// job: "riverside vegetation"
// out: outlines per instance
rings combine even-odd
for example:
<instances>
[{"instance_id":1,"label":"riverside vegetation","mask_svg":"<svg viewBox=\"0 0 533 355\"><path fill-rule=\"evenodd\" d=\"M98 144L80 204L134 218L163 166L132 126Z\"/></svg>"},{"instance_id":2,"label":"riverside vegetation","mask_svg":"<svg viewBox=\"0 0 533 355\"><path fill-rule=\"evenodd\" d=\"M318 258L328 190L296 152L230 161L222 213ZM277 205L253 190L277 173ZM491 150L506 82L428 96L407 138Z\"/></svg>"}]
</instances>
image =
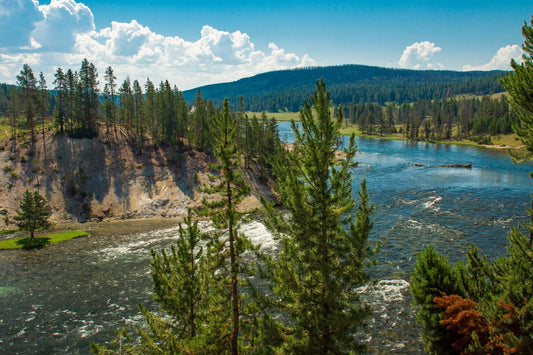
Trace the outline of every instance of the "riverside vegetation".
<instances>
[{"instance_id":1,"label":"riverside vegetation","mask_svg":"<svg viewBox=\"0 0 533 355\"><path fill-rule=\"evenodd\" d=\"M423 338L427 346L427 351L434 354L451 353L462 353L483 354L487 353L508 354L523 354L530 353L533 346L533 280L532 276L533 264L533 223L523 224L526 234L518 227L513 228L508 236L507 256L502 256L491 262L479 254L475 244L468 249L466 262L460 262L451 267L447 259L436 252L431 246L421 252L418 257L412 277L411 288L417 311L417 321L423 326ZM500 81L509 93L511 102L517 113L519 120L515 126L516 130L527 150L527 158L531 158L533 153L533 103L531 99L533 92L532 78L533 74L533 16L529 26L526 22L521 30L525 40L522 46L524 63L510 62L514 71ZM533 222L533 208L528 210Z\"/></svg>"},{"instance_id":2,"label":"riverside vegetation","mask_svg":"<svg viewBox=\"0 0 533 355\"><path fill-rule=\"evenodd\" d=\"M55 126L59 134L68 134L76 138L101 136L109 142L113 136L122 135L130 148L140 155L150 148L150 141L172 147L181 155L189 146L212 155L214 162L201 189L205 194L196 209L211 218L216 231L201 234L189 213L180 231L180 240L170 253L153 251L151 265L154 282L154 298L162 306L158 313L139 306L146 322L133 336L124 329L110 346L92 345L95 353L337 353L365 351L355 336L369 314L355 289L369 281L366 271L379 247L367 245L372 209L364 180L360 187L358 209L350 187L356 149L353 134L340 162L335 159L335 147L343 121L343 109L336 108L333 120L330 106L331 101L323 80L317 82L315 91L300 113L301 131L293 124L296 141L291 152L281 148L274 120L247 118L243 99L238 112L230 112L227 99L220 111L206 101L198 90L193 111L188 111L181 92L164 81L157 90L147 82L145 95L136 81L132 90L128 79L118 91L120 105L116 105L114 76L111 68L106 68L103 113L101 117L96 68L85 59L78 75L57 69L56 78L58 104L54 106ZM509 255L490 263L471 248L467 264L459 263L453 268L430 247L419 255L412 281L412 291L428 350L434 353L486 352L507 353L525 352L532 347L532 242L516 227L509 236ZM280 244L279 255L261 255L237 229L243 212L238 205L249 191L241 176L246 169L253 169L266 181L273 175L276 179L277 200L286 210L275 209L272 202L263 201L266 223L275 233ZM18 77L19 87L10 100L11 151L15 153L20 135L20 111L24 117L23 123L31 136L29 157L33 158L37 129L46 130L44 119L47 101L44 78L41 74L38 88L30 67L25 65ZM530 125L533 120L531 76L533 71L533 18L530 26L524 25L524 64L511 63L515 71L501 81L511 96L510 102L518 114L514 128L531 154L533 150ZM88 197L74 185L74 195L83 200ZM527 230L533 231L532 225L524 225ZM41 151L46 152L45 139Z\"/></svg>"}]
</instances>

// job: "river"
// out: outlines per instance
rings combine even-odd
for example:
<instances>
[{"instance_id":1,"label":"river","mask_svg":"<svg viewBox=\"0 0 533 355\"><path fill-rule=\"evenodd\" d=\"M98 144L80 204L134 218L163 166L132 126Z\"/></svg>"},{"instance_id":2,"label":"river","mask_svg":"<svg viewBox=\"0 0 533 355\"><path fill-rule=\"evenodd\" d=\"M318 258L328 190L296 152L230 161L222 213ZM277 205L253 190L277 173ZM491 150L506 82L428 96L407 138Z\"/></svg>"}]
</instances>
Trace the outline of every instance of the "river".
<instances>
[{"instance_id":1,"label":"river","mask_svg":"<svg viewBox=\"0 0 533 355\"><path fill-rule=\"evenodd\" d=\"M372 216L374 223L371 239L380 241L384 244L377 257L379 264L369 271L374 278L384 280L365 292L366 299L372 300L375 310L367 331L361 334L371 353L415 353L423 351L419 329L415 322L410 302L408 282L418 252L430 244L454 262L463 259L469 245L474 242L491 260L506 253L506 235L511 228L527 218L526 208L530 203L532 184L528 174L533 168L532 164L514 165L505 151L472 147L357 138L359 150L356 159L360 164L353 171L355 194L362 179L366 178L371 200L376 208ZM104 342L113 338L115 329L136 324L142 320L137 308L139 302L155 308L150 298L152 284L149 267L151 247L158 250L174 243L177 235L176 226L144 233L100 233L36 250L0 251L0 353L13 354L89 353L90 342ZM251 222L243 226L247 234L267 248L275 247L263 225L258 222ZM472 169L438 167L442 164L464 164L472 162ZM281 123L281 136L291 140L287 123Z\"/></svg>"}]
</instances>

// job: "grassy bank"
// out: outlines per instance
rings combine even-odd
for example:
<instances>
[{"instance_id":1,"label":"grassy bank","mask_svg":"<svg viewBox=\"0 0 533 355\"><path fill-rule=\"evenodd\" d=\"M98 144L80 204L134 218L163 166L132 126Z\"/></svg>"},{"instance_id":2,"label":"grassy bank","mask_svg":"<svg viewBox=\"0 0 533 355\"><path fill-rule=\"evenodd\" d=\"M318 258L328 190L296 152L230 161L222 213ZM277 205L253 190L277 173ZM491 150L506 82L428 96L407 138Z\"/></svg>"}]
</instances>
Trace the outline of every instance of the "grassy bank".
<instances>
[{"instance_id":1,"label":"grassy bank","mask_svg":"<svg viewBox=\"0 0 533 355\"><path fill-rule=\"evenodd\" d=\"M0 241L0 250L19 249L28 249L54 244L71 239L88 235L88 233L81 231L67 231L69 232L54 233L41 236L33 238L28 237L16 238L5 240Z\"/></svg>"},{"instance_id":2,"label":"grassy bank","mask_svg":"<svg viewBox=\"0 0 533 355\"><path fill-rule=\"evenodd\" d=\"M440 141L428 140L429 141L420 140L424 142L446 144L460 145L482 147L492 149L510 149L519 155L523 151L525 154L525 149L523 143L516 134L509 134L505 135L490 136L491 144L479 144L476 142L468 139L458 140L448 140ZM364 134L359 130L357 125L341 128L341 134L346 135L350 135L353 133L357 136L373 138L399 140L408 140L400 133L389 133L382 135L377 134L373 135Z\"/></svg>"},{"instance_id":3,"label":"grassy bank","mask_svg":"<svg viewBox=\"0 0 533 355\"><path fill-rule=\"evenodd\" d=\"M483 145L471 140L466 139L460 140L454 140L434 141L432 140L426 141L431 143L452 144L457 145L474 146L497 149L510 149L520 155L522 151L525 153L525 149L522 142L516 134L509 134L505 135L489 136L492 144L488 145ZM408 140L400 133L388 133L383 135L373 134L372 135L364 134L359 130L358 125L352 125L341 128L341 134L346 135L351 135L353 132L356 136L383 139L396 140ZM282 112L274 113L266 112L268 118L274 117L278 121L299 121L299 112ZM260 117L261 113L248 112L249 117L250 115L255 114ZM401 126L397 126L398 130Z\"/></svg>"},{"instance_id":4,"label":"grassy bank","mask_svg":"<svg viewBox=\"0 0 533 355\"><path fill-rule=\"evenodd\" d=\"M289 121L293 120L295 121L299 121L299 112L278 112L274 113L268 112L266 114L269 119L273 117L276 121ZM247 112L247 116L251 118L254 114L255 115L259 118L261 117L262 113L260 112Z\"/></svg>"}]
</instances>

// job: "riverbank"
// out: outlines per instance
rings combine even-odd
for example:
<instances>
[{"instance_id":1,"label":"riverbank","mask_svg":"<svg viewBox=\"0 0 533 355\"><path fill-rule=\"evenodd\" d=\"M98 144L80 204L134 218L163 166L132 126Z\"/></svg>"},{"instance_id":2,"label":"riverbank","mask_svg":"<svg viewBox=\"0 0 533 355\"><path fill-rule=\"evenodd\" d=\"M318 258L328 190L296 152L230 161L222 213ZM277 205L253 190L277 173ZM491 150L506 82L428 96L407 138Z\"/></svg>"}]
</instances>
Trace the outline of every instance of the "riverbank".
<instances>
[{"instance_id":1,"label":"riverbank","mask_svg":"<svg viewBox=\"0 0 533 355\"><path fill-rule=\"evenodd\" d=\"M151 231L177 227L184 217L170 217L168 218L156 217L151 218L121 219L112 218L100 221L90 221L82 223L78 222L62 223L57 224L51 227L49 231L55 231L59 232L69 230L82 229L88 233L95 236L122 235L127 235L137 233L145 233Z\"/></svg>"},{"instance_id":2,"label":"riverbank","mask_svg":"<svg viewBox=\"0 0 533 355\"><path fill-rule=\"evenodd\" d=\"M466 139L458 140L419 140L419 142L454 145L478 147L490 149L499 149L510 150L519 155L526 152L525 146L518 136L515 134L510 134L506 135L489 136L490 140L494 144L480 144L474 141ZM350 127L345 127L341 128L341 134L346 135L350 135L353 133L359 137L373 138L380 139L391 140L410 141L400 133L396 133L380 135L376 134L364 134L355 126Z\"/></svg>"},{"instance_id":3,"label":"riverbank","mask_svg":"<svg viewBox=\"0 0 533 355\"><path fill-rule=\"evenodd\" d=\"M479 144L474 141L466 139L458 140L420 140L420 142L457 145L466 146L481 147L489 149L499 149L510 150L519 155L526 153L525 146L516 134L507 134L509 135L488 136L493 143L494 144ZM388 133L383 135L373 134L364 134L359 130L357 125L350 126L344 126L341 130L341 135L350 135L353 133L359 137L363 137L390 140L394 140L409 141L400 133ZM297 122L299 121L299 113L287 112L280 112L278 113L267 113L267 117L272 117L279 122L287 122L293 120ZM260 116L260 113L248 113L253 114Z\"/></svg>"}]
</instances>

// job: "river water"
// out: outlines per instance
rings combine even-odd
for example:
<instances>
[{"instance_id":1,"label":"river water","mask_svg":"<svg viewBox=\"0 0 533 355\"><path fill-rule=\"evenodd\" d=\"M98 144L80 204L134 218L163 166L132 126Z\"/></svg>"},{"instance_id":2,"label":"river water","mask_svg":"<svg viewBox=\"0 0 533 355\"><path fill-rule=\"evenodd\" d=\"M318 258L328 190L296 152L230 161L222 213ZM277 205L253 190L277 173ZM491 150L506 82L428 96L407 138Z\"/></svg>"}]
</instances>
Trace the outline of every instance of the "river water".
<instances>
[{"instance_id":1,"label":"river water","mask_svg":"<svg viewBox=\"0 0 533 355\"><path fill-rule=\"evenodd\" d=\"M375 312L361 338L368 343L370 353L421 353L423 346L410 303L408 283L418 252L430 244L454 262L464 258L466 249L473 242L491 259L505 254L506 236L510 228L527 219L526 207L530 204L532 185L528 174L533 168L532 164L514 165L505 151L480 148L359 138L357 160L360 164L353 172L355 194L362 179L366 178L371 200L376 208L372 217L374 224L371 240L381 240L383 247L377 257L379 265L369 271L374 278L382 280L376 286L361 289L365 298L373 303ZM0 251L0 353L11 354L89 353L90 342L103 343L113 338L115 329L136 324L142 321L136 305L140 302L150 307L155 307L150 298L152 284L149 267L151 247L158 250L174 243L177 237L177 227L172 227L143 233L109 235L100 233L36 250ZM276 247L260 222L250 222L242 227L253 240L271 249ZM443 164L464 164L472 162L472 169L438 167ZM281 136L290 141L289 125L284 123L280 125Z\"/></svg>"}]
</instances>

